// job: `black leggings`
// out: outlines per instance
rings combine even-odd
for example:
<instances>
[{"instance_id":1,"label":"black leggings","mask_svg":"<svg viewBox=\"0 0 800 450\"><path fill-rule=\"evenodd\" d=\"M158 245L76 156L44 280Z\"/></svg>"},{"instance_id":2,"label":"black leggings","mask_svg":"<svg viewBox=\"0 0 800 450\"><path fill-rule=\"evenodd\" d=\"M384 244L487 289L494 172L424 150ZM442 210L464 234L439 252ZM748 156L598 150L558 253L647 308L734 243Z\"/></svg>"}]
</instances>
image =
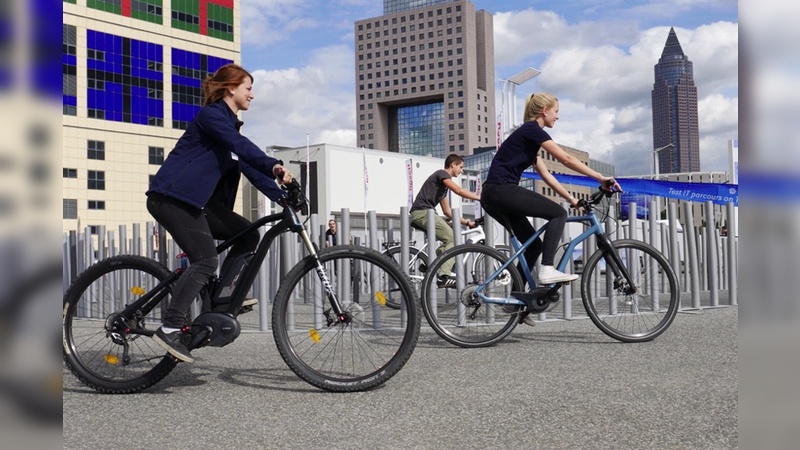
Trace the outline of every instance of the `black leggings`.
<instances>
[{"instance_id":1,"label":"black leggings","mask_svg":"<svg viewBox=\"0 0 800 450\"><path fill-rule=\"evenodd\" d=\"M518 238L521 243L527 241L536 231L527 218L534 217L548 220L548 224L543 241L538 238L526 249L525 256L528 265L531 270L540 253L542 257L541 265L553 265L556 251L566 223L567 212L562 206L540 194L514 184L487 184L483 186L480 203L490 216L497 220L507 228L510 224L510 232Z\"/></svg>"},{"instance_id":2,"label":"black leggings","mask_svg":"<svg viewBox=\"0 0 800 450\"><path fill-rule=\"evenodd\" d=\"M179 328L185 326L185 319L191 305L204 285L215 273L218 266L218 258L215 239L224 240L230 238L251 224L248 220L222 205L210 204L201 210L177 199L157 194L150 194L147 200L147 208L150 213L169 233L187 257L190 264L173 288L172 298L163 321L164 327ZM255 251L260 236L255 231L231 247L220 271L222 275L238 255Z\"/></svg>"}]
</instances>

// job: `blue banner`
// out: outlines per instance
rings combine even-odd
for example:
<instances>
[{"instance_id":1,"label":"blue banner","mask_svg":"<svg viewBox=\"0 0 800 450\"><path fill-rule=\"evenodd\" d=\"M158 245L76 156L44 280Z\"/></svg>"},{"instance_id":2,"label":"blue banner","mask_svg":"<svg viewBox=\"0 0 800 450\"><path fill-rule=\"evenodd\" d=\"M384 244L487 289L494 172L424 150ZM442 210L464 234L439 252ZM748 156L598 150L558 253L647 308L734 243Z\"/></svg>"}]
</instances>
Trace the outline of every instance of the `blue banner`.
<instances>
[{"instance_id":1,"label":"blue banner","mask_svg":"<svg viewBox=\"0 0 800 450\"><path fill-rule=\"evenodd\" d=\"M649 194L667 198L696 202L702 202L711 201L716 204L723 204L732 203L738 207L738 184L682 182L615 177L625 193ZM560 183L598 188L598 183L595 179L583 176L559 174L553 174ZM537 172L523 172L522 176L525 178L541 180Z\"/></svg>"}]
</instances>

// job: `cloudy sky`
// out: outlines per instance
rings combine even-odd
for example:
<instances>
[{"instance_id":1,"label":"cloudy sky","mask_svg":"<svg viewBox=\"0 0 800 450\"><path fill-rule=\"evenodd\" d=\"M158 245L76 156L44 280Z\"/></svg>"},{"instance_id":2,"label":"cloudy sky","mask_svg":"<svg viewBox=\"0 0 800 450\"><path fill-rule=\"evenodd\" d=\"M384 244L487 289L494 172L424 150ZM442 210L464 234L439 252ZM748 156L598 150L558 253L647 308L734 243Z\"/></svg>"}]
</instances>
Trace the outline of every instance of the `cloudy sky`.
<instances>
[{"instance_id":1,"label":"cloudy sky","mask_svg":"<svg viewBox=\"0 0 800 450\"><path fill-rule=\"evenodd\" d=\"M560 119L551 134L557 142L590 152L591 157L615 164L619 176L651 173L652 134L651 93L656 65L671 27L675 29L682 48L694 66L694 77L698 92L701 169L705 171L725 171L727 167L727 141L738 136L738 6L735 0L570 0L558 1L518 0L472 0L477 9L485 9L494 15L496 80L507 78L530 66L543 73L517 89L520 118L525 95L532 91L550 91L560 98ZM354 21L382 15L382 0L241 0L242 26L242 64L255 75L254 100L249 111L243 114L243 132L261 147L271 145L302 146L309 142L356 146Z\"/></svg>"}]
</instances>

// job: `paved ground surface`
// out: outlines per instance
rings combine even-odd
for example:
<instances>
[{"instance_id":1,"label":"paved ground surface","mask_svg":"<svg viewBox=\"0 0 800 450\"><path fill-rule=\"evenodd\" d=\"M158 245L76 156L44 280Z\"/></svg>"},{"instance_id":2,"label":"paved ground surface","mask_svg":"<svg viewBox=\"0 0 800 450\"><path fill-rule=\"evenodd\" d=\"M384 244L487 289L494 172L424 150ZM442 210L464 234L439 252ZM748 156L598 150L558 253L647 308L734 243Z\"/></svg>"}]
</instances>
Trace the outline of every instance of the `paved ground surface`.
<instances>
[{"instance_id":1,"label":"paved ground surface","mask_svg":"<svg viewBox=\"0 0 800 450\"><path fill-rule=\"evenodd\" d=\"M297 378L279 357L270 333L246 332L229 347L196 349L194 365L180 364L166 379L143 393L123 396L100 395L82 385L65 369L63 404L63 442L66 449L154 449L165 448L307 449L311 448L342 449L476 449L493 448L516 449L726 449L738 447L737 306L680 313L669 330L652 343L623 344L606 337L588 320L542 322L531 328L521 325L505 341L489 349L462 349L451 346L424 328L417 349L407 365L382 387L366 393L334 394L320 391Z\"/></svg>"}]
</instances>

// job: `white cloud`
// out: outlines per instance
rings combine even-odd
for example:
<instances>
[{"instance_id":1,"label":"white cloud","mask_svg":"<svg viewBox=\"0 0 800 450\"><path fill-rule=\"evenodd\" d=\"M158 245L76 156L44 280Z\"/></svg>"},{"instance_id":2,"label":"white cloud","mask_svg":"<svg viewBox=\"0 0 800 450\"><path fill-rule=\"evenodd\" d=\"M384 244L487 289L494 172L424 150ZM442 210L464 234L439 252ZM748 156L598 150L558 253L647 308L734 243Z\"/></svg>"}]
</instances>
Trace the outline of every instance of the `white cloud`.
<instances>
[{"instance_id":1,"label":"white cloud","mask_svg":"<svg viewBox=\"0 0 800 450\"><path fill-rule=\"evenodd\" d=\"M250 110L243 114L245 125L242 132L262 148L270 145L305 146L307 134L312 143L328 143L355 146L355 100L353 96L354 70L352 65L353 51L346 46L339 45L320 48L311 55L306 67L270 71L261 69L253 71L255 98L251 105Z\"/></svg>"},{"instance_id":2,"label":"white cloud","mask_svg":"<svg viewBox=\"0 0 800 450\"><path fill-rule=\"evenodd\" d=\"M298 30L313 28L319 24L315 19L304 14L309 6L307 0L278 1L272 0L246 0L241 2L241 36L243 45L254 45L262 47L291 38L291 33Z\"/></svg>"},{"instance_id":3,"label":"white cloud","mask_svg":"<svg viewBox=\"0 0 800 450\"><path fill-rule=\"evenodd\" d=\"M600 21L570 22L554 12L527 10L495 13L494 18L496 72L499 80L530 66L542 69L541 75L517 89L518 117L522 117L525 96L532 90L554 92L561 100L561 119L551 133L558 142L590 152L592 157L617 165L618 175L644 174L651 170L652 134L651 91L653 87L654 69L667 38L670 26L639 29L633 9L621 10L618 16ZM339 0L334 8L339 12L325 18L325 26L333 30L322 48L314 49L302 66L279 70L254 70L256 99L244 117L246 124L243 131L262 147L272 145L305 146L307 133L312 143L356 145L355 81L352 22L341 8L369 6L362 0ZM698 90L701 140L701 169L706 170L725 170L726 141L738 135L738 23L714 22L693 29L676 27L679 41L694 66L695 82ZM313 5L307 1L249 0L242 2L243 36L267 45L288 37L293 30L321 31L322 12L308 12ZM688 1L669 3L670 7L660 13L666 17L695 3ZM649 4L636 6L652 8L659 5Z\"/></svg>"},{"instance_id":4,"label":"white cloud","mask_svg":"<svg viewBox=\"0 0 800 450\"><path fill-rule=\"evenodd\" d=\"M698 106L699 126L701 134L713 134L721 132L726 133L735 133L738 128L738 98L727 98L720 94L713 94L698 102Z\"/></svg>"},{"instance_id":5,"label":"white cloud","mask_svg":"<svg viewBox=\"0 0 800 450\"><path fill-rule=\"evenodd\" d=\"M651 171L652 129L651 95L654 79L654 67L660 57L669 32L669 27L659 27L638 31L632 21L568 23L556 13L527 10L495 15L495 38L496 60L499 79L526 66L533 66L542 70L542 74L517 90L519 117L524 106L524 96L531 91L549 91L561 99L561 120L551 134L560 142L590 152L591 156L617 165L618 174L642 174ZM675 28L678 38L685 53L693 64L693 71L698 93L701 141L701 169L706 170L725 170L724 158L727 140L738 135L738 24L726 22L715 22L692 29Z\"/></svg>"}]
</instances>

